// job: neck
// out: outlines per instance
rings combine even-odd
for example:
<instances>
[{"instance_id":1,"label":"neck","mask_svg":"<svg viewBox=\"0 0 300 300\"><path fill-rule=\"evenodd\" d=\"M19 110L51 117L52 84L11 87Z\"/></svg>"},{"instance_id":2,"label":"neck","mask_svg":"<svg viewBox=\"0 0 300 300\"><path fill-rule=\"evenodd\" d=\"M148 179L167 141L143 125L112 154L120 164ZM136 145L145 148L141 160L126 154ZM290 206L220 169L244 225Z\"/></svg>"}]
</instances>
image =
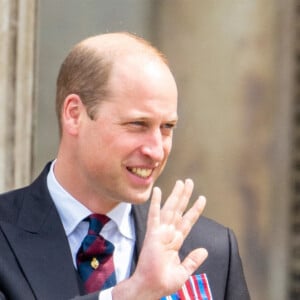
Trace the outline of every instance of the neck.
<instances>
[{"instance_id":1,"label":"neck","mask_svg":"<svg viewBox=\"0 0 300 300\"><path fill-rule=\"evenodd\" d=\"M98 194L93 192L91 189L85 188L83 184L78 184L78 182L83 183L84 179L80 177L78 172L71 167L75 163L68 164L58 156L53 169L54 175L57 181L62 187L65 190L73 197L92 212L100 214L106 214L119 204L117 203L99 196Z\"/></svg>"}]
</instances>

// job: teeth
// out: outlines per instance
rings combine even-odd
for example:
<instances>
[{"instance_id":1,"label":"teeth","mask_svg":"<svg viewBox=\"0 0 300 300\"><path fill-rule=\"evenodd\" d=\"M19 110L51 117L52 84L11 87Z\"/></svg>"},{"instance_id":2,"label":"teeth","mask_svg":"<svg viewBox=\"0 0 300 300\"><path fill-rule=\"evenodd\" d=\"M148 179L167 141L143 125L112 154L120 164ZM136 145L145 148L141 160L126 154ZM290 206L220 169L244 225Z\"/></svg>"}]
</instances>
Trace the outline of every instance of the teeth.
<instances>
[{"instance_id":1,"label":"teeth","mask_svg":"<svg viewBox=\"0 0 300 300\"><path fill-rule=\"evenodd\" d=\"M140 168L133 168L132 167L131 172L143 178L146 178L151 175L152 171L152 169Z\"/></svg>"}]
</instances>

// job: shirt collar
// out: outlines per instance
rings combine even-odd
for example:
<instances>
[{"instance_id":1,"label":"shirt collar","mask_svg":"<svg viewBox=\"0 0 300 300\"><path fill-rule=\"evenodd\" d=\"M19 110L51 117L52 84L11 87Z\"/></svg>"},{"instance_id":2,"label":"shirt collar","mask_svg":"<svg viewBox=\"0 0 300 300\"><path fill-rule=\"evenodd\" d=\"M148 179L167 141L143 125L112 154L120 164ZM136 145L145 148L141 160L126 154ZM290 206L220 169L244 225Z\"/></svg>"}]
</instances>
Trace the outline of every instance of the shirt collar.
<instances>
[{"instance_id":1,"label":"shirt collar","mask_svg":"<svg viewBox=\"0 0 300 300\"><path fill-rule=\"evenodd\" d=\"M47 177L47 185L51 196L54 202L59 214L61 219L67 236L71 234L82 220L83 220L92 213L91 211L77 200L62 187L55 177L53 169L56 161L53 161L51 165L50 170ZM133 239L134 237L134 232L132 224L131 211L132 205L128 203L123 202L118 205L107 214L116 225L120 233L126 237Z\"/></svg>"},{"instance_id":2,"label":"shirt collar","mask_svg":"<svg viewBox=\"0 0 300 300\"><path fill-rule=\"evenodd\" d=\"M111 219L117 226L121 234L128 238L133 239L135 235L133 230L133 221L131 215L131 211L132 205L128 203L122 202L113 209L107 214Z\"/></svg>"}]
</instances>

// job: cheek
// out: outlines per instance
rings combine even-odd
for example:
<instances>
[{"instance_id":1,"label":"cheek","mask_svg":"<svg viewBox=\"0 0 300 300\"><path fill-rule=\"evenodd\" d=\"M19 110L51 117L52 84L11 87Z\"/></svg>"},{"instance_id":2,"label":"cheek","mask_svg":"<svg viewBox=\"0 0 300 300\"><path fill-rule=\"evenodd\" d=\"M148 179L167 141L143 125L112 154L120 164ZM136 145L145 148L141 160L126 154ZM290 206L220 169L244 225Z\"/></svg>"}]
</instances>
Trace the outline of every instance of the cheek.
<instances>
[{"instance_id":1,"label":"cheek","mask_svg":"<svg viewBox=\"0 0 300 300\"><path fill-rule=\"evenodd\" d=\"M89 168L93 168L100 163L102 155L105 155L105 153L101 153L106 148L102 146L101 138L98 133L94 130L92 130L87 128L84 132L82 131L77 149L79 153L80 158Z\"/></svg>"},{"instance_id":2,"label":"cheek","mask_svg":"<svg viewBox=\"0 0 300 300\"><path fill-rule=\"evenodd\" d=\"M166 157L167 159L171 151L172 147L172 138L167 139L164 143L164 147L163 145L164 151Z\"/></svg>"}]
</instances>

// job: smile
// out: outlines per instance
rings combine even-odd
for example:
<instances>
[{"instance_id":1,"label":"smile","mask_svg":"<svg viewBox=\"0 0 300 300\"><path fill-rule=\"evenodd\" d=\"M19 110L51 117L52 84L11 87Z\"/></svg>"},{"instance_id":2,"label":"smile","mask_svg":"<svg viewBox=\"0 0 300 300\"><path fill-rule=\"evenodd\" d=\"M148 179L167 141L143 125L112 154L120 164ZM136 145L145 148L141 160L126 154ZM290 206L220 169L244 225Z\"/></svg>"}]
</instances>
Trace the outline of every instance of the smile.
<instances>
[{"instance_id":1,"label":"smile","mask_svg":"<svg viewBox=\"0 0 300 300\"><path fill-rule=\"evenodd\" d=\"M135 167L133 168L128 168L129 171L134 174L142 178L146 178L150 176L152 173L153 169L145 168L139 168Z\"/></svg>"}]
</instances>

